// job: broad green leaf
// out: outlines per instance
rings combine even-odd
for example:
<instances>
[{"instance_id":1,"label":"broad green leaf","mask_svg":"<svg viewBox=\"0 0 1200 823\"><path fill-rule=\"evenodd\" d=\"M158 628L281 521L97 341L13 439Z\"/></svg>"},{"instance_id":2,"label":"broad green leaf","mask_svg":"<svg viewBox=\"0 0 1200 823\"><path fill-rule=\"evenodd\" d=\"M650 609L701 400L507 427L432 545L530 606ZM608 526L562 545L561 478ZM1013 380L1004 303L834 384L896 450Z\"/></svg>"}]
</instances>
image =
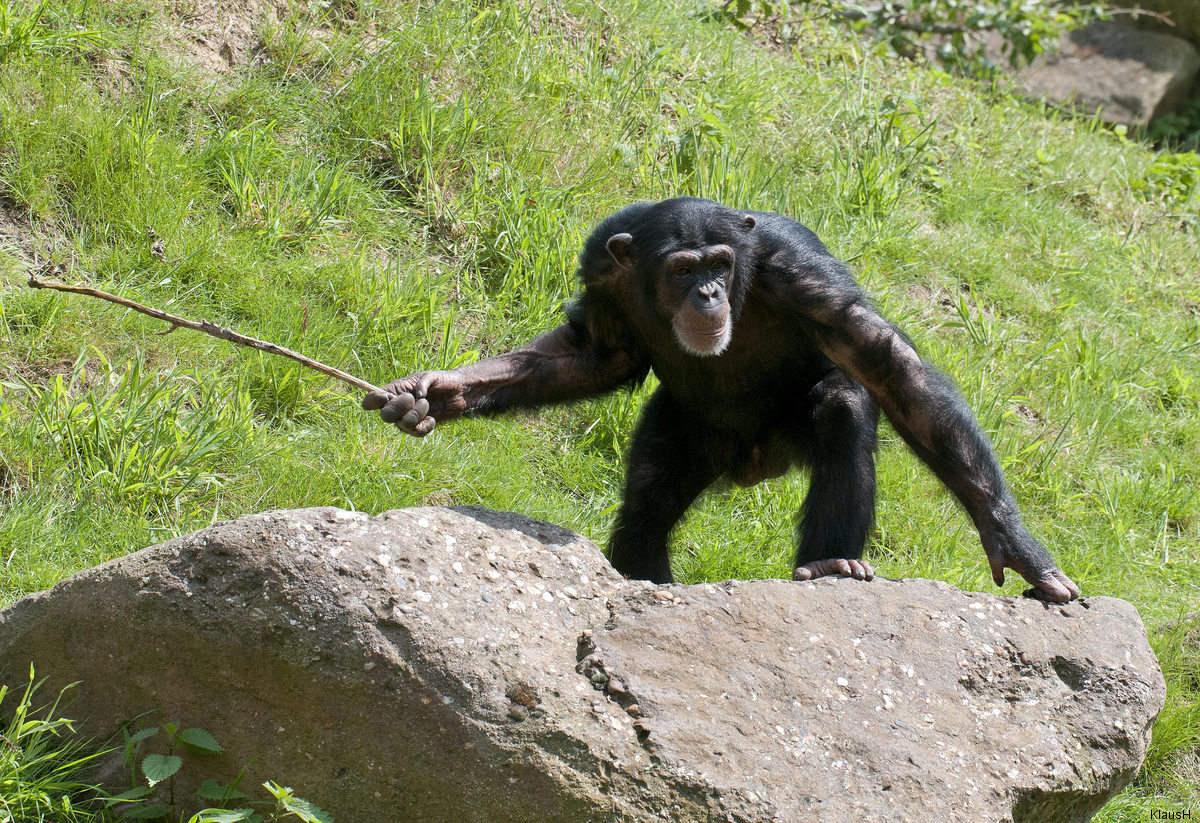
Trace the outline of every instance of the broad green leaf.
<instances>
[{"instance_id":1,"label":"broad green leaf","mask_svg":"<svg viewBox=\"0 0 1200 823\"><path fill-rule=\"evenodd\" d=\"M221 754L224 750L212 734L201 728L187 728L180 733L178 739L185 744L203 754Z\"/></svg>"},{"instance_id":2,"label":"broad green leaf","mask_svg":"<svg viewBox=\"0 0 1200 823\"><path fill-rule=\"evenodd\" d=\"M126 742L126 746L130 747L157 734L159 730L158 727L150 727L139 731L129 736Z\"/></svg>"},{"instance_id":3,"label":"broad green leaf","mask_svg":"<svg viewBox=\"0 0 1200 823\"><path fill-rule=\"evenodd\" d=\"M165 803L150 803L136 806L121 815L121 820L151 820L163 818L168 814L169 808Z\"/></svg>"},{"instance_id":4,"label":"broad green leaf","mask_svg":"<svg viewBox=\"0 0 1200 823\"><path fill-rule=\"evenodd\" d=\"M182 758L172 755L150 754L145 757L142 762L142 770L150 785L153 786L175 774L182 765Z\"/></svg>"},{"instance_id":5,"label":"broad green leaf","mask_svg":"<svg viewBox=\"0 0 1200 823\"><path fill-rule=\"evenodd\" d=\"M203 810L190 818L188 823L241 823L252 820L255 816L251 809L245 809L225 810L212 808Z\"/></svg>"},{"instance_id":6,"label":"broad green leaf","mask_svg":"<svg viewBox=\"0 0 1200 823\"><path fill-rule=\"evenodd\" d=\"M140 785L114 796L108 797L105 801L107 805L111 806L121 802L130 802L140 800L150 794L153 790L152 786L144 785Z\"/></svg>"},{"instance_id":7,"label":"broad green leaf","mask_svg":"<svg viewBox=\"0 0 1200 823\"><path fill-rule=\"evenodd\" d=\"M216 780L211 778L205 780L196 792L198 796L204 799L218 801L236 800L246 798L245 794L222 784Z\"/></svg>"}]
</instances>

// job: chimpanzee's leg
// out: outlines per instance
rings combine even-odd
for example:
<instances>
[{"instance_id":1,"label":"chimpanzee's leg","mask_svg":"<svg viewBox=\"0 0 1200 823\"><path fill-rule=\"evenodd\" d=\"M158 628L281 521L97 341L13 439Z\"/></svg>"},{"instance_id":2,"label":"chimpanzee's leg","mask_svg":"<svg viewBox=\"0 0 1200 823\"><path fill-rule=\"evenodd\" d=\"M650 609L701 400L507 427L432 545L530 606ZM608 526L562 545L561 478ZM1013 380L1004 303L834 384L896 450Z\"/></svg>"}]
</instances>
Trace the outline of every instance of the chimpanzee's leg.
<instances>
[{"instance_id":1,"label":"chimpanzee's leg","mask_svg":"<svg viewBox=\"0 0 1200 823\"><path fill-rule=\"evenodd\" d=\"M659 388L646 404L631 443L624 496L610 543L610 559L615 569L628 577L662 583L673 581L667 552L670 532L698 495L718 477L723 465L719 455L721 444L699 421L695 421L664 388Z\"/></svg>"},{"instance_id":2,"label":"chimpanzee's leg","mask_svg":"<svg viewBox=\"0 0 1200 823\"><path fill-rule=\"evenodd\" d=\"M799 445L811 470L810 488L798 518L798 541L794 577L801 580L833 574L870 579L874 570L860 559L874 517L876 480L874 456L877 440L878 408L864 388L839 370L834 370L818 383L809 394L811 417Z\"/></svg>"}]
</instances>

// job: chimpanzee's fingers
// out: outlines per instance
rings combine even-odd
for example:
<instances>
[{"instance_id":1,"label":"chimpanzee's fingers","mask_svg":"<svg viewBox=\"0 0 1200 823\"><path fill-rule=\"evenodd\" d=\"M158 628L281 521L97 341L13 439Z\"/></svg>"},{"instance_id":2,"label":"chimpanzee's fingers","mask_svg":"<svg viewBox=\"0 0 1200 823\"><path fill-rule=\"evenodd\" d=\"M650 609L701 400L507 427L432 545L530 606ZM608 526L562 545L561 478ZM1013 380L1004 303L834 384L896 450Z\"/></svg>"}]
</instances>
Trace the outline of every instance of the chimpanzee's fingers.
<instances>
[{"instance_id":1,"label":"chimpanzee's fingers","mask_svg":"<svg viewBox=\"0 0 1200 823\"><path fill-rule=\"evenodd\" d=\"M988 559L994 583L998 586L1003 586L1005 581L1005 575L1004 570L1005 564L1003 558L994 558L989 552Z\"/></svg>"},{"instance_id":2,"label":"chimpanzee's fingers","mask_svg":"<svg viewBox=\"0 0 1200 823\"><path fill-rule=\"evenodd\" d=\"M436 418L432 416L425 416L412 423L406 422L408 418L415 417L415 409L406 416L407 417L396 424L399 429L412 436L420 438L425 436L434 430L437 424ZM427 401L419 400L418 404Z\"/></svg>"},{"instance_id":3,"label":"chimpanzee's fingers","mask_svg":"<svg viewBox=\"0 0 1200 823\"><path fill-rule=\"evenodd\" d=\"M1054 575L1070 592L1073 599L1080 597L1082 593L1081 588L1063 573L1059 570L1055 570Z\"/></svg>"},{"instance_id":4,"label":"chimpanzee's fingers","mask_svg":"<svg viewBox=\"0 0 1200 823\"><path fill-rule=\"evenodd\" d=\"M1058 569L1053 569L1029 581L1035 588L1025 591L1025 596L1033 597L1047 602L1062 603L1068 602L1079 597L1081 593L1079 587Z\"/></svg>"},{"instance_id":5,"label":"chimpanzee's fingers","mask_svg":"<svg viewBox=\"0 0 1200 823\"><path fill-rule=\"evenodd\" d=\"M366 410L376 410L382 408L393 396L393 394L383 389L376 389L365 395L362 401L362 408Z\"/></svg>"},{"instance_id":6,"label":"chimpanzee's fingers","mask_svg":"<svg viewBox=\"0 0 1200 823\"><path fill-rule=\"evenodd\" d=\"M416 400L410 409L403 414L398 423L402 428L409 429L414 429L417 424L427 417L429 409L429 402L426 398L421 398Z\"/></svg>"},{"instance_id":7,"label":"chimpanzee's fingers","mask_svg":"<svg viewBox=\"0 0 1200 823\"><path fill-rule=\"evenodd\" d=\"M405 392L394 395L380 410L380 416L385 422L398 424L407 413L415 407L416 400L412 394Z\"/></svg>"}]
</instances>

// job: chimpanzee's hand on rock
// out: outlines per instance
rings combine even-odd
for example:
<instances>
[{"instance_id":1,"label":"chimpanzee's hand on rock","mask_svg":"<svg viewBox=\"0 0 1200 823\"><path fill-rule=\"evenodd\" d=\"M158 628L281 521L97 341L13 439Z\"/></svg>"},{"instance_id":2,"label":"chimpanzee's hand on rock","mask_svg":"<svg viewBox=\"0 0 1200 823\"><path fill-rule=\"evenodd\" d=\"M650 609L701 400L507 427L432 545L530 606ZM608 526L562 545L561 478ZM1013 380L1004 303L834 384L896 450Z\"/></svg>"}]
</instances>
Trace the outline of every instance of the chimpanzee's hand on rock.
<instances>
[{"instance_id":1,"label":"chimpanzee's hand on rock","mask_svg":"<svg viewBox=\"0 0 1200 823\"><path fill-rule=\"evenodd\" d=\"M466 410L465 387L461 378L452 371L432 371L409 376L389 383L380 390L368 393L361 402L365 410L379 410L381 418L386 422L395 424L399 429L413 436L422 437L431 432L439 422L446 422L459 416Z\"/></svg>"},{"instance_id":2,"label":"chimpanzee's hand on rock","mask_svg":"<svg viewBox=\"0 0 1200 823\"><path fill-rule=\"evenodd\" d=\"M1054 565L1053 561L1040 542L1022 529L1015 533L981 535L995 584L999 586L1005 582L1004 567L1012 568L1035 588L1025 591L1026 595L1049 602L1063 603L1078 598L1081 593L1079 587Z\"/></svg>"}]
</instances>

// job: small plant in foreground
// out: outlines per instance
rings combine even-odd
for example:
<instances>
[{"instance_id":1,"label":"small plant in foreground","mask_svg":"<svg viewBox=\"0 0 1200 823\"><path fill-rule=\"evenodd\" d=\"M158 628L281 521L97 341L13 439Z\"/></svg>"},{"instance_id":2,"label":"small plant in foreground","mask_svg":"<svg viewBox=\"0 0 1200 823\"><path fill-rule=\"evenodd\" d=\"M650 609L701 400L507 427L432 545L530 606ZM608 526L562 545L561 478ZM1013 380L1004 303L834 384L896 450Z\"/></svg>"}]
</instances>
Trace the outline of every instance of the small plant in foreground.
<instances>
[{"instance_id":1,"label":"small plant in foreground","mask_svg":"<svg viewBox=\"0 0 1200 823\"><path fill-rule=\"evenodd\" d=\"M212 734L200 728L182 728L176 723L167 723L160 727L148 727L133 733L123 728L125 765L129 768L132 788L107 800L109 807L125 807L119 817L123 820L184 820L177 807L175 778L185 763L176 752L182 750L201 756L217 756L225 751ZM249 801L246 807L230 808L233 804L247 801L247 796L237 788L247 772L244 767L236 778L226 786L213 779L204 780L195 793L200 799L217 803L187 818L187 823L264 823L292 819L310 823L333 823L333 817L315 805L295 796L293 790L270 781L262 784L274 801ZM167 753L141 753L146 742L164 736L166 740ZM250 806L265 809L260 814Z\"/></svg>"},{"instance_id":2,"label":"small plant in foreground","mask_svg":"<svg viewBox=\"0 0 1200 823\"><path fill-rule=\"evenodd\" d=\"M84 744L74 740L73 721L56 716L60 703L70 686L63 690L48 707L34 708L33 697L44 681L35 681L34 670L31 665L28 682L0 735L0 823L79 823L102 819L97 800L97 787L85 780L83 775L93 761L104 753L86 753ZM0 706L8 695L8 687L0 684Z\"/></svg>"},{"instance_id":3,"label":"small plant in foreground","mask_svg":"<svg viewBox=\"0 0 1200 823\"><path fill-rule=\"evenodd\" d=\"M1175 153L1164 153L1159 155L1147 170L1144 179L1131 181L1131 186L1148 199L1158 198L1179 217L1182 224L1194 227L1200 214L1200 155L1193 151Z\"/></svg>"}]
</instances>

